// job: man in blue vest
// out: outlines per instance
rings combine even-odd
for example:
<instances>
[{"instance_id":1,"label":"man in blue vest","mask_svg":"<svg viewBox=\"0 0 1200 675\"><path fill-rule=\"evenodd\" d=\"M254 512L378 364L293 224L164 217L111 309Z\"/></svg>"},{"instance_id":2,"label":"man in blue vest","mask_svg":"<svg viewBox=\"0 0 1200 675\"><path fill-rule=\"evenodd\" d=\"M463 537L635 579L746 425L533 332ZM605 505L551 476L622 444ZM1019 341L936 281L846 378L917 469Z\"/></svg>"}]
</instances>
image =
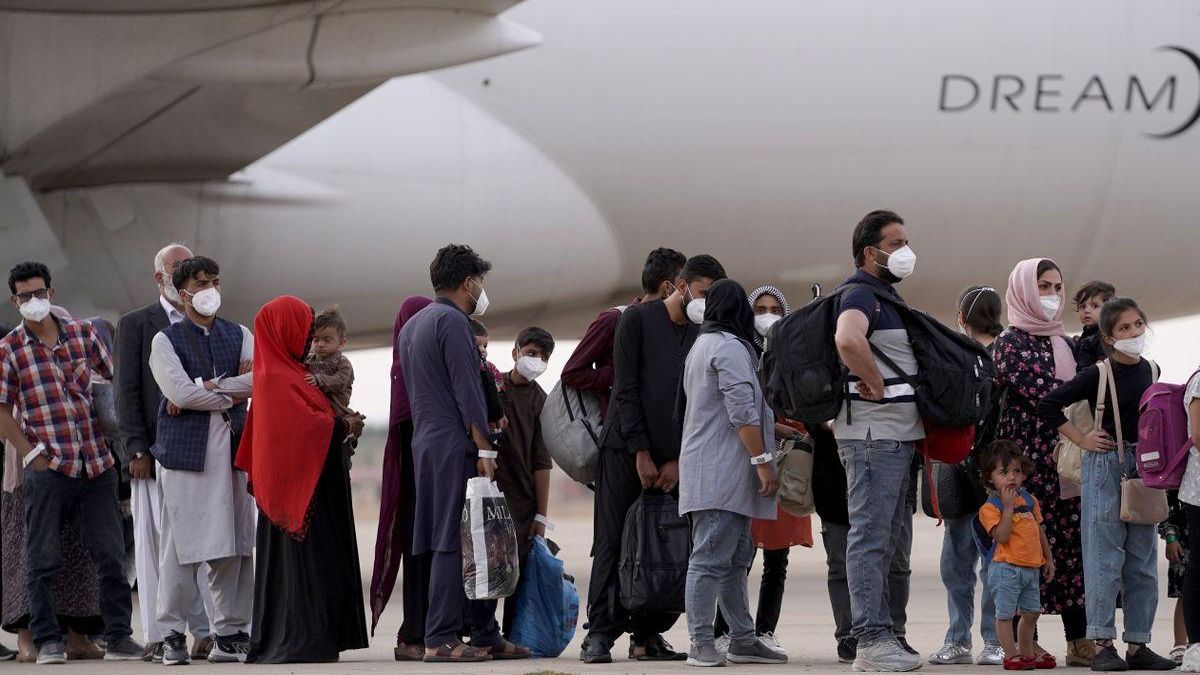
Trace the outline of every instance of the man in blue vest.
<instances>
[{"instance_id":1,"label":"man in blue vest","mask_svg":"<svg viewBox=\"0 0 1200 675\"><path fill-rule=\"evenodd\" d=\"M180 262L172 276L187 318L161 331L151 342L150 368L164 398L158 417L156 440L151 450L156 460L162 508L157 619L164 640L163 663L168 666L190 662L185 635L188 614L197 600L196 571L205 563L213 602L212 627L216 642L207 659L212 662L244 661L249 649L248 628L252 613L254 583L253 554L256 514L245 474L233 468L233 456L245 422L248 399L252 390L252 373L242 373L242 363L253 360L253 338L248 328L216 317L221 304L219 267L214 260L198 256Z\"/></svg>"}]
</instances>

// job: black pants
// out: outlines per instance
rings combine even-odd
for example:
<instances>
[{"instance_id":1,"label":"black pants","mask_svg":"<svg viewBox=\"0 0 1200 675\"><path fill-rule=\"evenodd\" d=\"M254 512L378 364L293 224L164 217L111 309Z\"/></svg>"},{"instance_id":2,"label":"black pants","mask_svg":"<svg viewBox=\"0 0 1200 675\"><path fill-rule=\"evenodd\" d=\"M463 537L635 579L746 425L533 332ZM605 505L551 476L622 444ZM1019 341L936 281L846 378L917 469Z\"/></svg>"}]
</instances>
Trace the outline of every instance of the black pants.
<instances>
[{"instance_id":1,"label":"black pants","mask_svg":"<svg viewBox=\"0 0 1200 675\"><path fill-rule=\"evenodd\" d=\"M425 627L428 608L428 594L432 557L430 553L415 556L412 552L413 530L413 517L416 493L411 445L413 426L411 420L399 423L401 455L401 508L397 517L403 530L404 544L401 566L402 572L402 595L403 619L398 635L399 641L408 645L423 645L425 641Z\"/></svg>"},{"instance_id":2,"label":"black pants","mask_svg":"<svg viewBox=\"0 0 1200 675\"><path fill-rule=\"evenodd\" d=\"M1086 612L1083 607L1074 607L1064 610L1060 615L1063 623L1065 640L1068 642L1085 639L1087 626ZM1014 620L1012 624L1014 640L1018 639L1017 632L1019 622ZM1035 641L1039 639L1039 628L1035 625Z\"/></svg>"},{"instance_id":3,"label":"black pants","mask_svg":"<svg viewBox=\"0 0 1200 675\"><path fill-rule=\"evenodd\" d=\"M640 612L632 615L620 604L618 567L620 559L623 528L627 513L643 491L636 467L635 455L623 451L601 450L595 486L594 539L591 553L593 561L589 587L588 603L589 637L600 637L611 643L624 633L631 633L634 641L639 642L670 629L680 616L674 612Z\"/></svg>"},{"instance_id":4,"label":"black pants","mask_svg":"<svg viewBox=\"0 0 1200 675\"><path fill-rule=\"evenodd\" d=\"M1191 559L1186 567L1182 596L1184 617L1189 642L1200 642L1200 555L1194 565ZM1182 504L1187 523L1187 534L1189 542L1200 542L1200 507L1185 503Z\"/></svg>"},{"instance_id":5,"label":"black pants","mask_svg":"<svg viewBox=\"0 0 1200 675\"><path fill-rule=\"evenodd\" d=\"M779 619L785 588L789 548L762 551L763 567L755 624L755 630L758 635L775 632ZM720 636L729 633L728 626L718 607L714 628L714 634Z\"/></svg>"}]
</instances>

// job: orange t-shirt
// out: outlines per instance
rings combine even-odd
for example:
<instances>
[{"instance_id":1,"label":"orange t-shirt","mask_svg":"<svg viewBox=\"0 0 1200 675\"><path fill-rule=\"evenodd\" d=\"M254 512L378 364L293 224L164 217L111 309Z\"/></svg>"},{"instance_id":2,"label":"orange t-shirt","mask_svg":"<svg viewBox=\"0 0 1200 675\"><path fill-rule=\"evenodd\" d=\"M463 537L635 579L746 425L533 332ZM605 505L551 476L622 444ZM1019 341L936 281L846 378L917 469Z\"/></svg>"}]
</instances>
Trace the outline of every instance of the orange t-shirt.
<instances>
[{"instance_id":1,"label":"orange t-shirt","mask_svg":"<svg viewBox=\"0 0 1200 675\"><path fill-rule=\"evenodd\" d=\"M1032 513L1027 507L1025 500L1021 497L1013 514L1013 526L1007 544L997 541L992 561L1008 563L1020 567L1039 568L1045 563L1040 537L1040 524L1043 520L1038 500L1034 497ZM1000 523L1002 510L987 501L979 510L980 521L986 531L992 533Z\"/></svg>"}]
</instances>

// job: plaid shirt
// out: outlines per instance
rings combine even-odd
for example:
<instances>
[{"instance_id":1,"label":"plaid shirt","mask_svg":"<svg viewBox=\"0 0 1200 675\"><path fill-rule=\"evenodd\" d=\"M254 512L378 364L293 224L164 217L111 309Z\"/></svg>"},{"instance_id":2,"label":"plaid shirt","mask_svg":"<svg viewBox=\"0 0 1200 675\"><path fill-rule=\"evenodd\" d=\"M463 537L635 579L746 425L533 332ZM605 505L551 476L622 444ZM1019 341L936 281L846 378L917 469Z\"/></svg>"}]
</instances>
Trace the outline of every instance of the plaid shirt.
<instances>
[{"instance_id":1,"label":"plaid shirt","mask_svg":"<svg viewBox=\"0 0 1200 675\"><path fill-rule=\"evenodd\" d=\"M30 444L43 443L50 468L71 477L96 477L115 464L104 443L101 430L92 408L91 374L93 370L109 381L113 377L110 353L94 332L89 323L56 319L59 327L59 343L52 348L46 346L22 324L0 340L0 404L13 405Z\"/></svg>"}]
</instances>

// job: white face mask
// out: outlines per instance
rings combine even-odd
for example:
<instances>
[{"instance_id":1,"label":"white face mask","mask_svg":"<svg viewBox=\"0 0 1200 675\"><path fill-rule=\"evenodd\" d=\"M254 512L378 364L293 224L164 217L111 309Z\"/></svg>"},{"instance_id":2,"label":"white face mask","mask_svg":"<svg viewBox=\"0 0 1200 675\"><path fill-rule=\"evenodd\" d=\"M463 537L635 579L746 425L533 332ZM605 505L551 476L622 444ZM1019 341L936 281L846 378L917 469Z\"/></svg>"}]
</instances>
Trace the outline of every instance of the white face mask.
<instances>
[{"instance_id":1,"label":"white face mask","mask_svg":"<svg viewBox=\"0 0 1200 675\"><path fill-rule=\"evenodd\" d=\"M545 372L547 368L547 363L538 357L530 356L522 356L516 361L515 368L520 375L528 380L532 381Z\"/></svg>"},{"instance_id":2,"label":"white face mask","mask_svg":"<svg viewBox=\"0 0 1200 675\"><path fill-rule=\"evenodd\" d=\"M1144 352L1147 342L1147 333L1143 334L1133 338L1124 339L1115 341L1112 348L1130 357L1140 357Z\"/></svg>"},{"instance_id":3,"label":"white face mask","mask_svg":"<svg viewBox=\"0 0 1200 675\"><path fill-rule=\"evenodd\" d=\"M1051 321L1055 320L1061 306L1061 298L1055 294L1048 296L1040 296L1040 303L1044 317L1047 321Z\"/></svg>"},{"instance_id":4,"label":"white face mask","mask_svg":"<svg viewBox=\"0 0 1200 675\"><path fill-rule=\"evenodd\" d=\"M756 315L754 320L756 332L762 337L766 337L769 330L773 325L782 319L780 315L769 313Z\"/></svg>"},{"instance_id":5,"label":"white face mask","mask_svg":"<svg viewBox=\"0 0 1200 675\"><path fill-rule=\"evenodd\" d=\"M49 315L51 307L51 303L49 299L45 299L33 298L19 306L19 311L23 318L32 322L37 323L42 321Z\"/></svg>"},{"instance_id":6,"label":"white face mask","mask_svg":"<svg viewBox=\"0 0 1200 675\"><path fill-rule=\"evenodd\" d=\"M900 279L908 278L915 270L916 256L915 252L907 245L887 255L888 259L886 267L893 275Z\"/></svg>"},{"instance_id":7,"label":"white face mask","mask_svg":"<svg viewBox=\"0 0 1200 675\"><path fill-rule=\"evenodd\" d=\"M221 296L219 291L215 288L208 288L192 295L192 308L199 314L206 317L211 317L215 315L221 306Z\"/></svg>"},{"instance_id":8,"label":"white face mask","mask_svg":"<svg viewBox=\"0 0 1200 675\"><path fill-rule=\"evenodd\" d=\"M178 290L174 287L170 275L164 271L160 271L163 276L163 282L161 286L162 292L165 298L170 302L177 305L181 305L182 303Z\"/></svg>"},{"instance_id":9,"label":"white face mask","mask_svg":"<svg viewBox=\"0 0 1200 675\"><path fill-rule=\"evenodd\" d=\"M478 297L472 296L476 303L475 309L471 316L483 316L485 313L489 305L489 300L485 289L479 284L479 293Z\"/></svg>"},{"instance_id":10,"label":"white face mask","mask_svg":"<svg viewBox=\"0 0 1200 675\"><path fill-rule=\"evenodd\" d=\"M686 309L686 314L691 322L698 325L703 323L706 306L706 298L697 298L688 303Z\"/></svg>"}]
</instances>

